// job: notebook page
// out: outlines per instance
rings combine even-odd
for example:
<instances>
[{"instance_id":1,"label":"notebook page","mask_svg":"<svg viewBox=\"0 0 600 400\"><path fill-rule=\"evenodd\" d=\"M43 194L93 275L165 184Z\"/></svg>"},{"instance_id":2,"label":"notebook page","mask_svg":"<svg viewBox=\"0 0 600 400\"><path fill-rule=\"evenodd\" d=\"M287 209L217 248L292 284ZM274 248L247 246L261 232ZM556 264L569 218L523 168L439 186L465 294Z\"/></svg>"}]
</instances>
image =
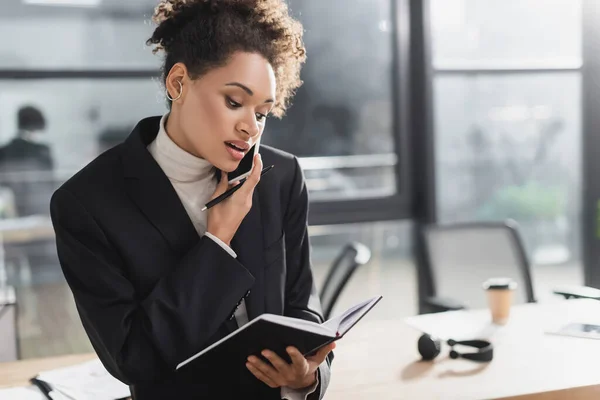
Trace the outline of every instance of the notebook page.
<instances>
[{"instance_id":1,"label":"notebook page","mask_svg":"<svg viewBox=\"0 0 600 400\"><path fill-rule=\"evenodd\" d=\"M366 308L376 301L377 297L376 298L372 298L362 302L350 308L341 314L335 317L331 318L321 325L328 327L338 333L344 332L354 321L353 315L358 314Z\"/></svg>"}]
</instances>

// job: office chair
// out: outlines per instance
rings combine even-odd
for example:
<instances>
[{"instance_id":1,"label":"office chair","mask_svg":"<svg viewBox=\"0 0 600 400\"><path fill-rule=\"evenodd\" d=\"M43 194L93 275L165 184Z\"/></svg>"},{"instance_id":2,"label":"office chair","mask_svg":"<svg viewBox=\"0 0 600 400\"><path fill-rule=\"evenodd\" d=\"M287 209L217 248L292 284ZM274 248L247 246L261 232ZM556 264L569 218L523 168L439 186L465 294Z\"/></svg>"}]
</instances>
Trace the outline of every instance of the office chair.
<instances>
[{"instance_id":1,"label":"office chair","mask_svg":"<svg viewBox=\"0 0 600 400\"><path fill-rule=\"evenodd\" d=\"M323 310L325 320L329 319L334 306L342 291L352 275L358 267L367 264L371 258L371 252L369 248L363 244L356 242L352 242L347 244L336 258L329 270L320 294L320 298Z\"/></svg>"},{"instance_id":2,"label":"office chair","mask_svg":"<svg viewBox=\"0 0 600 400\"><path fill-rule=\"evenodd\" d=\"M487 300L481 284L490 277L510 277L519 284L514 294L514 304L535 302L530 263L526 254L516 223L512 221L504 222L481 222L440 225L433 224L421 227L417 239L417 249L419 308L420 314L469 308L487 308ZM582 287L557 289L554 292L568 298L600 298L600 290Z\"/></svg>"}]
</instances>

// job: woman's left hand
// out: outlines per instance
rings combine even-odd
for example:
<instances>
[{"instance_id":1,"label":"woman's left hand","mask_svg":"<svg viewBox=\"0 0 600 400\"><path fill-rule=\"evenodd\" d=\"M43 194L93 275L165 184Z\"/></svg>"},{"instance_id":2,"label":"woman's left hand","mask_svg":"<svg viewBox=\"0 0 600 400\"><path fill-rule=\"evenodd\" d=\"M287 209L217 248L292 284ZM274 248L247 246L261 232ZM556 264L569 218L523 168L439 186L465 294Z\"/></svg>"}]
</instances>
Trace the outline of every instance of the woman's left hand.
<instances>
[{"instance_id":1,"label":"woman's left hand","mask_svg":"<svg viewBox=\"0 0 600 400\"><path fill-rule=\"evenodd\" d=\"M288 387L292 389L302 389L310 386L314 384L316 380L316 372L320 364L325 361L326 356L336 347L334 342L322 348L315 355L305 358L295 347L288 347L287 351L293 363L289 364L273 352L268 350L262 351L262 355L269 360L272 366L253 356L250 356L246 365L250 372L257 378L272 388L283 387Z\"/></svg>"}]
</instances>

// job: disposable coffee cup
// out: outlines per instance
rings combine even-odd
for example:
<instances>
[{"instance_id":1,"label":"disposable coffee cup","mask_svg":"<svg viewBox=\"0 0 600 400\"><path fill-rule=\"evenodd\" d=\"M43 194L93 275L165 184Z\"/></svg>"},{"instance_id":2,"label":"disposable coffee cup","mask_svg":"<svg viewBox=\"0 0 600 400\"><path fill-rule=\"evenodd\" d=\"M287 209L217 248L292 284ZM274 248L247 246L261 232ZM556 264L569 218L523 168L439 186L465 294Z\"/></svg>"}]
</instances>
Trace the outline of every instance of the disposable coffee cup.
<instances>
[{"instance_id":1,"label":"disposable coffee cup","mask_svg":"<svg viewBox=\"0 0 600 400\"><path fill-rule=\"evenodd\" d=\"M508 322L510 315L510 311L513 299L513 293L517 286L517 283L513 280L509 278L492 278L483 283L483 287L487 294L488 304L490 311L493 324L503 325Z\"/></svg>"}]
</instances>

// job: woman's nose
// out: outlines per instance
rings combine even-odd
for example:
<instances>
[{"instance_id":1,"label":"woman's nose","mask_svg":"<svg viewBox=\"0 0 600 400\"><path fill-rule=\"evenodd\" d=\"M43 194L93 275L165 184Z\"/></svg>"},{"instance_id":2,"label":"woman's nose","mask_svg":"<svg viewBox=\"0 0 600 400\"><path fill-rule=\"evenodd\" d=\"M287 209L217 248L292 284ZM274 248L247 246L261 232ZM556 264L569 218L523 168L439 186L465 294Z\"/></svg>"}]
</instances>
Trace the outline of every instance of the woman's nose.
<instances>
[{"instance_id":1,"label":"woman's nose","mask_svg":"<svg viewBox=\"0 0 600 400\"><path fill-rule=\"evenodd\" d=\"M257 122L254 120L253 122L249 123L250 122L241 121L238 125L238 130L245 133L249 136L252 137L257 136L260 132L260 130Z\"/></svg>"}]
</instances>

